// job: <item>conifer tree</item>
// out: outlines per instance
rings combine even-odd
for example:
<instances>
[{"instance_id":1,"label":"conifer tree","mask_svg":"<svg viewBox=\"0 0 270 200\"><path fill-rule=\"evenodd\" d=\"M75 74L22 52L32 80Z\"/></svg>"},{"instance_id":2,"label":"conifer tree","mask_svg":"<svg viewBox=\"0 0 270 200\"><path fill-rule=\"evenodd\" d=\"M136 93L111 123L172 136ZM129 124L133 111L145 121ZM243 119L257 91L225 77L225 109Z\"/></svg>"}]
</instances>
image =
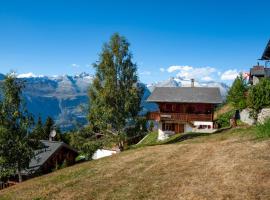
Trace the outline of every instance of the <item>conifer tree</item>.
<instances>
[{"instance_id":1,"label":"conifer tree","mask_svg":"<svg viewBox=\"0 0 270 200\"><path fill-rule=\"evenodd\" d=\"M132 55L129 50L130 45L125 38L116 33L111 38L109 42L105 44L99 58L98 62L93 65L96 70L95 78L89 90L89 95L91 100L90 104L89 119L93 132L99 132L116 135L118 139L120 149L123 149L123 140L125 136L124 130L128 122L134 120L140 110L140 105L142 90L138 85L137 69L136 65L132 61Z\"/></svg>"},{"instance_id":2,"label":"conifer tree","mask_svg":"<svg viewBox=\"0 0 270 200\"><path fill-rule=\"evenodd\" d=\"M43 128L44 132L44 138L42 139L47 140L49 139L49 136L51 132L54 128L54 122L53 120L49 115L46 120Z\"/></svg>"},{"instance_id":3,"label":"conifer tree","mask_svg":"<svg viewBox=\"0 0 270 200\"><path fill-rule=\"evenodd\" d=\"M235 80L234 81L229 91L228 92L227 101L232 104L235 108L241 110L245 108L246 108L247 104L246 102L247 102L246 92L248 91L248 87L246 81L242 75L243 74L239 74Z\"/></svg>"},{"instance_id":4,"label":"conifer tree","mask_svg":"<svg viewBox=\"0 0 270 200\"><path fill-rule=\"evenodd\" d=\"M39 116L36 124L32 132L31 137L32 139L41 140L42 140L47 138L44 131L43 126L42 120L40 116Z\"/></svg>"}]
</instances>

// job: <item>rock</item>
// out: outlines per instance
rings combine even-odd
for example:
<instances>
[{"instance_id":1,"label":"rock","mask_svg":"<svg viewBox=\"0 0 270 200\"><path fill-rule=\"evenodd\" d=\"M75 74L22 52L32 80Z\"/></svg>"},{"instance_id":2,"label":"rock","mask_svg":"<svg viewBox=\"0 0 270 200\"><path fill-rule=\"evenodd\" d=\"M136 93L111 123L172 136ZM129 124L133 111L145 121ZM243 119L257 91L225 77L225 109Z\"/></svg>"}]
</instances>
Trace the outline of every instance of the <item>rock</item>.
<instances>
[{"instance_id":1,"label":"rock","mask_svg":"<svg viewBox=\"0 0 270 200\"><path fill-rule=\"evenodd\" d=\"M247 109L242 110L240 113L240 120L245 123L249 125L254 125L256 122L256 120L250 116L250 112L251 110L247 108Z\"/></svg>"},{"instance_id":2,"label":"rock","mask_svg":"<svg viewBox=\"0 0 270 200\"><path fill-rule=\"evenodd\" d=\"M266 108L262 109L260 113L259 112L257 122L259 123L263 123L267 120L266 119L270 118L270 108Z\"/></svg>"}]
</instances>

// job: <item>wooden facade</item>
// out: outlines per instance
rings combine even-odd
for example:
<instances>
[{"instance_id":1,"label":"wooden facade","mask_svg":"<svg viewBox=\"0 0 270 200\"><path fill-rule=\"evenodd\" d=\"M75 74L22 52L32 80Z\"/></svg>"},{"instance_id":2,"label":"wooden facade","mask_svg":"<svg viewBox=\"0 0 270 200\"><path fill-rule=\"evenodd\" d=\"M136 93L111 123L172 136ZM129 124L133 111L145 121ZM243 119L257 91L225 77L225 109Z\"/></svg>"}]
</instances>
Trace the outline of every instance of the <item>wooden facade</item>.
<instances>
[{"instance_id":1,"label":"wooden facade","mask_svg":"<svg viewBox=\"0 0 270 200\"><path fill-rule=\"evenodd\" d=\"M147 115L149 120L161 121L165 120L166 121L189 122L196 121L213 121L213 114L214 106L213 104L193 103L195 104L189 103L159 103L159 111L155 112L151 112Z\"/></svg>"},{"instance_id":2,"label":"wooden facade","mask_svg":"<svg viewBox=\"0 0 270 200\"><path fill-rule=\"evenodd\" d=\"M147 102L152 102L158 104L159 110L155 112L148 113L148 120L153 120L157 122L156 125L158 132L158 140L165 140L170 136L176 133L180 133L197 131L212 132L213 130L213 117L214 109L216 105L222 103L222 100L219 88L203 87L194 87L193 80L191 81L191 87L156 87L148 98Z\"/></svg>"}]
</instances>

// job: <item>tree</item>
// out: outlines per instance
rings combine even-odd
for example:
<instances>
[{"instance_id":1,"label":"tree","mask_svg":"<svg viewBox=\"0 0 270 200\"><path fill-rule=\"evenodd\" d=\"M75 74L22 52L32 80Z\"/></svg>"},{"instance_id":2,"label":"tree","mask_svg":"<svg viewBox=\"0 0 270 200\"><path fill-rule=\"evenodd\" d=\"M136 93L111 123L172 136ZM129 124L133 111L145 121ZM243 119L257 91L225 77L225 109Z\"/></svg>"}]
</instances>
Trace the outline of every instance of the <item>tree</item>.
<instances>
[{"instance_id":1,"label":"tree","mask_svg":"<svg viewBox=\"0 0 270 200\"><path fill-rule=\"evenodd\" d=\"M53 119L49 116L46 120L43 128L44 132L44 138L42 139L48 140L49 138L49 136L51 132L54 128L54 123Z\"/></svg>"},{"instance_id":2,"label":"tree","mask_svg":"<svg viewBox=\"0 0 270 200\"><path fill-rule=\"evenodd\" d=\"M99 58L99 61L93 65L96 70L96 74L89 91L90 100L89 119L92 130L97 133L100 132L116 136L120 149L123 149L123 141L125 137L124 129L129 121L135 118L140 110L140 100L141 102L142 91L138 84L137 69L136 65L132 61L132 55L129 50L130 45L125 38L116 33L111 37L110 42L105 44Z\"/></svg>"},{"instance_id":3,"label":"tree","mask_svg":"<svg viewBox=\"0 0 270 200\"><path fill-rule=\"evenodd\" d=\"M0 157L2 161L2 165L4 165L4 169L16 169L19 179L21 183L22 179L21 171L29 166L29 162L34 155L33 149L31 145L31 141L29 137L29 130L31 129L33 122L32 116L28 113L22 100L22 90L24 87L24 83L16 78L14 74L8 74L5 78L2 87L1 86L3 96L2 101L0 104L0 144Z\"/></svg>"},{"instance_id":4,"label":"tree","mask_svg":"<svg viewBox=\"0 0 270 200\"><path fill-rule=\"evenodd\" d=\"M47 138L44 131L41 117L39 116L36 124L35 127L34 127L30 137L33 139L40 140L42 140Z\"/></svg>"},{"instance_id":5,"label":"tree","mask_svg":"<svg viewBox=\"0 0 270 200\"><path fill-rule=\"evenodd\" d=\"M241 110L245 108L246 108L246 92L248 91L248 87L246 81L240 73L234 81L228 93L227 100L227 101L233 105L235 109L237 109Z\"/></svg>"},{"instance_id":6,"label":"tree","mask_svg":"<svg viewBox=\"0 0 270 200\"><path fill-rule=\"evenodd\" d=\"M152 132L154 128L154 122L152 121L150 121L149 130L150 131Z\"/></svg>"},{"instance_id":7,"label":"tree","mask_svg":"<svg viewBox=\"0 0 270 200\"><path fill-rule=\"evenodd\" d=\"M248 98L247 103L248 101L248 105L253 111L253 115L256 119L257 114L262 108L270 106L270 80L265 78L264 79L260 79L259 83L255 85L252 86L249 91Z\"/></svg>"},{"instance_id":8,"label":"tree","mask_svg":"<svg viewBox=\"0 0 270 200\"><path fill-rule=\"evenodd\" d=\"M102 146L107 145L109 145L109 141L107 137L106 141L104 138L100 137L92 131L90 127L85 127L72 133L68 133L70 134L70 145L77 149L78 150L86 156L84 157L88 160L91 160L93 155L97 149L102 148Z\"/></svg>"}]
</instances>

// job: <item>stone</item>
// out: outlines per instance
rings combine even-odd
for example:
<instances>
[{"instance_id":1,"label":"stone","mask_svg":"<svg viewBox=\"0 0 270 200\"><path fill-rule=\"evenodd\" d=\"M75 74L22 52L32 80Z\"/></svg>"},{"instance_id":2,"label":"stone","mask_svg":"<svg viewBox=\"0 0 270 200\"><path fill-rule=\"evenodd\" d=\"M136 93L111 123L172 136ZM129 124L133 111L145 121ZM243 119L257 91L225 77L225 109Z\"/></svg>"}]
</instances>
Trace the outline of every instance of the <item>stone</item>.
<instances>
[{"instance_id":1,"label":"stone","mask_svg":"<svg viewBox=\"0 0 270 200\"><path fill-rule=\"evenodd\" d=\"M256 122L256 120L250 116L250 113L251 109L247 109L249 108L245 109L240 112L240 120L245 123L249 125L254 125Z\"/></svg>"},{"instance_id":2,"label":"stone","mask_svg":"<svg viewBox=\"0 0 270 200\"><path fill-rule=\"evenodd\" d=\"M270 118L270 108L263 108L258 115L257 122L262 124L263 123L267 120L266 119Z\"/></svg>"}]
</instances>

